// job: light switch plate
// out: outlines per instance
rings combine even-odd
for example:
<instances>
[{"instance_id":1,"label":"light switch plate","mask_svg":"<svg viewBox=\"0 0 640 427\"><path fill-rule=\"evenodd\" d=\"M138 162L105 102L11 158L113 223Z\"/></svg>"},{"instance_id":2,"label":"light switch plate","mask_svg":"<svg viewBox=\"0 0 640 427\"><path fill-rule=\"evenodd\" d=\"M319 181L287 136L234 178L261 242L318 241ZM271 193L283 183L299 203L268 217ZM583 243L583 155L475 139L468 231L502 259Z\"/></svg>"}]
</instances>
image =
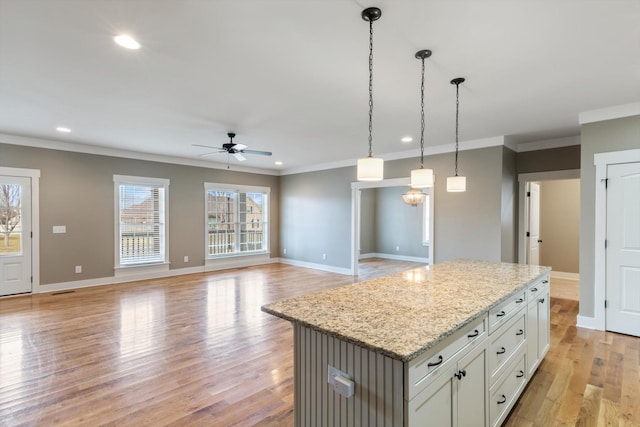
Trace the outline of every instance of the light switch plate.
<instances>
[{"instance_id":1,"label":"light switch plate","mask_svg":"<svg viewBox=\"0 0 640 427\"><path fill-rule=\"evenodd\" d=\"M60 226L53 226L53 233L55 234L59 234L66 233L66 226L62 225Z\"/></svg>"}]
</instances>

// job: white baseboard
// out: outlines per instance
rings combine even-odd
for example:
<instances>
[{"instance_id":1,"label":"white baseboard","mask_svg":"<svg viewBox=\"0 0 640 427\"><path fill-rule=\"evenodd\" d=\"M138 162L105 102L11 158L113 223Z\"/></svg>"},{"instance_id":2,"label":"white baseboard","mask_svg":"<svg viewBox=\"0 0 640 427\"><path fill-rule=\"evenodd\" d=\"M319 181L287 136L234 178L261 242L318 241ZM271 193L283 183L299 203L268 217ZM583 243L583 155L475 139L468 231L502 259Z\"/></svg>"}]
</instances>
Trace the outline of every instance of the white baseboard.
<instances>
[{"instance_id":1,"label":"white baseboard","mask_svg":"<svg viewBox=\"0 0 640 427\"><path fill-rule=\"evenodd\" d=\"M211 263L212 260L207 260L207 265L192 267L159 271L142 271L135 274L123 274L122 271L116 276L98 278L41 285L34 287L32 294L54 292L78 289L99 286L159 278L176 276L213 271L274 263L280 262L280 258L269 258L263 254L260 256L247 256L232 258L231 257L217 260Z\"/></svg>"},{"instance_id":2,"label":"white baseboard","mask_svg":"<svg viewBox=\"0 0 640 427\"><path fill-rule=\"evenodd\" d=\"M555 278L569 280L574 280L578 281L579 279L579 273L571 273L556 271L552 270L550 274L551 278Z\"/></svg>"},{"instance_id":3,"label":"white baseboard","mask_svg":"<svg viewBox=\"0 0 640 427\"><path fill-rule=\"evenodd\" d=\"M378 258L394 260L414 262L418 262L428 264L428 258L424 257L418 257L399 255L394 254L374 253L364 254L359 256L359 259Z\"/></svg>"},{"instance_id":4,"label":"white baseboard","mask_svg":"<svg viewBox=\"0 0 640 427\"><path fill-rule=\"evenodd\" d=\"M351 269L332 266L330 265L320 264L307 262L284 258L280 258L279 262L290 265L301 267L308 268L330 272L347 275L352 275Z\"/></svg>"},{"instance_id":5,"label":"white baseboard","mask_svg":"<svg viewBox=\"0 0 640 427\"><path fill-rule=\"evenodd\" d=\"M143 280L147 280L157 278L167 277L204 272L204 266L168 270L155 273L148 273L106 277L66 282L61 282L50 284L40 285L32 293L45 293L77 289L114 284Z\"/></svg>"},{"instance_id":6,"label":"white baseboard","mask_svg":"<svg viewBox=\"0 0 640 427\"><path fill-rule=\"evenodd\" d=\"M595 317L590 317L578 315L577 318L577 326L582 328L598 330L602 330L599 326L597 321Z\"/></svg>"}]
</instances>

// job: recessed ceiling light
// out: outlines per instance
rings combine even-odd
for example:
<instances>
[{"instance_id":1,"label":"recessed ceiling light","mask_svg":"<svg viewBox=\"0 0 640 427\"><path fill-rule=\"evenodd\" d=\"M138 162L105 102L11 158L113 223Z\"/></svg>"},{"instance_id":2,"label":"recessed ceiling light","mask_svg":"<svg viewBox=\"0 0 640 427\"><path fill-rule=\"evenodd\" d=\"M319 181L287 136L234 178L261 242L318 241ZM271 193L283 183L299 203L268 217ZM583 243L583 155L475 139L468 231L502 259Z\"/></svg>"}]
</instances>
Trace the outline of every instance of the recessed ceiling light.
<instances>
[{"instance_id":1,"label":"recessed ceiling light","mask_svg":"<svg viewBox=\"0 0 640 427\"><path fill-rule=\"evenodd\" d=\"M413 141L413 138L409 136L406 136L401 139L401 141L404 143L408 143Z\"/></svg>"},{"instance_id":2,"label":"recessed ceiling light","mask_svg":"<svg viewBox=\"0 0 640 427\"><path fill-rule=\"evenodd\" d=\"M275 164L276 165L281 166L279 165L283 165L283 162L281 161L276 161Z\"/></svg>"},{"instance_id":3,"label":"recessed ceiling light","mask_svg":"<svg viewBox=\"0 0 640 427\"><path fill-rule=\"evenodd\" d=\"M124 34L122 34L114 37L114 41L119 45L125 48L135 50L140 48L141 46L134 38L128 35Z\"/></svg>"},{"instance_id":4,"label":"recessed ceiling light","mask_svg":"<svg viewBox=\"0 0 640 427\"><path fill-rule=\"evenodd\" d=\"M72 129L65 127L60 126L55 129L58 131L64 133L70 133Z\"/></svg>"}]
</instances>

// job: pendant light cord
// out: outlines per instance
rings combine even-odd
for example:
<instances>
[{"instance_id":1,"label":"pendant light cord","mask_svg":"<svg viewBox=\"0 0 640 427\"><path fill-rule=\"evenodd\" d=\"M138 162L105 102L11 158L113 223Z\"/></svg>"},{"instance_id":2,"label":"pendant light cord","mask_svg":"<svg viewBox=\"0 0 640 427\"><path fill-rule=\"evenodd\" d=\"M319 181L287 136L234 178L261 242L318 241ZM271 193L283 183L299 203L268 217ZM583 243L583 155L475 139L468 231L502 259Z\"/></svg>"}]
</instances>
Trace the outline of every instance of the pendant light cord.
<instances>
[{"instance_id":1,"label":"pendant light cord","mask_svg":"<svg viewBox=\"0 0 640 427\"><path fill-rule=\"evenodd\" d=\"M369 50L369 134L368 138L369 148L369 153L368 157L372 157L372 126L373 104L373 94L372 90L373 74L373 20L369 20L370 27Z\"/></svg>"},{"instance_id":2,"label":"pendant light cord","mask_svg":"<svg viewBox=\"0 0 640 427\"><path fill-rule=\"evenodd\" d=\"M424 155L424 134L425 126L424 103L424 91L425 69L425 57L422 57L422 68L421 91L421 137L420 141L421 155L421 162L420 169L424 169L423 163Z\"/></svg>"},{"instance_id":3,"label":"pendant light cord","mask_svg":"<svg viewBox=\"0 0 640 427\"><path fill-rule=\"evenodd\" d=\"M455 132L456 136L455 159L455 175L457 178L458 174L458 162L459 128L459 83L456 83L456 125Z\"/></svg>"}]
</instances>

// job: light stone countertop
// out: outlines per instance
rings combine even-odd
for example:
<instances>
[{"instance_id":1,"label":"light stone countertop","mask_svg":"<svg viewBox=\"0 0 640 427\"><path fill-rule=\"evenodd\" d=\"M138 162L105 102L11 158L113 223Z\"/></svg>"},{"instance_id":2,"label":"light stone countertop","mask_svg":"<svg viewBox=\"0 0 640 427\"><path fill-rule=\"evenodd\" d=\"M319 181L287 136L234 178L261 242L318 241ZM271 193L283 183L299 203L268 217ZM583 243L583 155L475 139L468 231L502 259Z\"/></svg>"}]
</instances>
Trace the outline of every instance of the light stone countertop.
<instances>
[{"instance_id":1,"label":"light stone countertop","mask_svg":"<svg viewBox=\"0 0 640 427\"><path fill-rule=\"evenodd\" d=\"M333 336L405 362L410 361L439 342L485 313L496 305L550 271L549 267L467 260L456 260L429 266L290 299L283 300L261 307L265 312Z\"/></svg>"}]
</instances>

